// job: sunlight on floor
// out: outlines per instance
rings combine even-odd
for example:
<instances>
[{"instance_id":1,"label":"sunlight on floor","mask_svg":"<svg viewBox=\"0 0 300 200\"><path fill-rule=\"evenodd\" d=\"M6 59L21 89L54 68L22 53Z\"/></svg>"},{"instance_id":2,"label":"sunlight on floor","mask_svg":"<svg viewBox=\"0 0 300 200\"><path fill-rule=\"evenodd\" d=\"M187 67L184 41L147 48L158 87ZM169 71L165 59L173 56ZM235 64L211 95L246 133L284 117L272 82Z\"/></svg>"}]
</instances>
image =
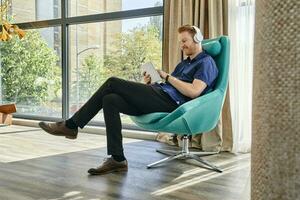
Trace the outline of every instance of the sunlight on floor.
<instances>
[{"instance_id":1,"label":"sunlight on floor","mask_svg":"<svg viewBox=\"0 0 300 200\"><path fill-rule=\"evenodd\" d=\"M98 148L102 148L106 147L106 136L93 134L79 133L77 140L70 140L63 137L59 137L50 135L46 133L40 129L36 129L24 131L25 130L21 131L15 128L16 133L10 133L14 130L12 125L7 135L5 131L6 126L1 128L0 141L0 162L6 163L36 158L55 155L92 149ZM124 138L123 143L137 142L142 140Z\"/></svg>"},{"instance_id":2,"label":"sunlight on floor","mask_svg":"<svg viewBox=\"0 0 300 200\"><path fill-rule=\"evenodd\" d=\"M238 166L221 167L223 165L227 165L238 160L229 160L231 161L226 161L218 163L214 163L222 168L223 172L221 173L217 173L213 171L207 173L203 175L196 175L200 173L208 170L206 169L201 168L190 170L185 172L180 176L174 179L172 182L179 182L177 183L170 183L170 185L162 188L151 193L151 194L155 196L159 196L167 194L196 184L212 179L223 176L227 174L235 172L250 167L250 163L245 163L237 165ZM250 155L248 154L243 157L248 159ZM185 180L178 180L180 179L187 179ZM249 176L247 177L250 177L250 173Z\"/></svg>"},{"instance_id":3,"label":"sunlight on floor","mask_svg":"<svg viewBox=\"0 0 300 200\"><path fill-rule=\"evenodd\" d=\"M58 198L52 199L48 199L51 200L76 200L80 199L93 200L100 200L99 198L95 198L89 199L91 198L85 199L87 198L83 196L82 192L78 191L70 191L72 192L68 192L64 194L64 196Z\"/></svg>"},{"instance_id":4,"label":"sunlight on floor","mask_svg":"<svg viewBox=\"0 0 300 200\"><path fill-rule=\"evenodd\" d=\"M183 172L183 174L174 179L174 181L178 181L179 179L195 176L195 175L200 173L205 172L208 170L204 168L196 168L194 169L193 169ZM232 158L229 160L227 160L220 162L217 163L216 166L223 166L236 162L236 161L240 161L244 159L248 159L250 158L250 154L245 154L243 155L239 155L238 157Z\"/></svg>"}]
</instances>

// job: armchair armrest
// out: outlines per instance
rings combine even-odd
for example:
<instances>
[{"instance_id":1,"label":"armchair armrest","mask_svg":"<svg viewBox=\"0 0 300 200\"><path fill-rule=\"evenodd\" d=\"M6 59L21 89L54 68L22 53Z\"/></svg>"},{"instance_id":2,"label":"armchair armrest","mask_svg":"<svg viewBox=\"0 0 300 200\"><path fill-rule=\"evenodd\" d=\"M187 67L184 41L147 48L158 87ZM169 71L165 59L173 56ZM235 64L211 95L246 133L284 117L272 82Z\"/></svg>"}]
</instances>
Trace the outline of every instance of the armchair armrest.
<instances>
[{"instance_id":1,"label":"armchair armrest","mask_svg":"<svg viewBox=\"0 0 300 200\"><path fill-rule=\"evenodd\" d=\"M214 91L207 94L203 96L198 97L195 99L189 101L185 103L176 109L175 111L178 110L182 110L182 113L184 113L188 111L196 109L200 107L206 107L210 105L208 104L214 104L214 101L219 98L222 98L222 95L220 91L218 90L214 90Z\"/></svg>"},{"instance_id":2,"label":"armchair armrest","mask_svg":"<svg viewBox=\"0 0 300 200\"><path fill-rule=\"evenodd\" d=\"M186 104L184 104L182 109L185 109L185 113L182 116L187 126L190 130L191 133L198 133L205 132L209 131L215 127L219 118L223 101L223 96L221 92L222 91L216 90L202 97L200 97L191 101Z\"/></svg>"}]
</instances>

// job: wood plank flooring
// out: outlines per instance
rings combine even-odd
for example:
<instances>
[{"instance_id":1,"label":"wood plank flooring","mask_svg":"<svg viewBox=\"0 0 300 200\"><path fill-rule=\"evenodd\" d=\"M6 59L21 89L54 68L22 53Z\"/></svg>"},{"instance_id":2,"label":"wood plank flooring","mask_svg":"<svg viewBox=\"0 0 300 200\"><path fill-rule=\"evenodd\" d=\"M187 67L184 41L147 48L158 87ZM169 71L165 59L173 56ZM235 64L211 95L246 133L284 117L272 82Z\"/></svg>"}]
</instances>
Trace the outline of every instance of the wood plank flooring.
<instances>
[{"instance_id":1,"label":"wood plank flooring","mask_svg":"<svg viewBox=\"0 0 300 200\"><path fill-rule=\"evenodd\" d=\"M106 155L105 137L100 135L86 134L81 134L77 140L73 141L48 135L36 128L18 126L0 127L0 200L7 200L75 200L79 199L88 200L113 200L117 199L128 200L146 200L150 199L169 200L250 200L250 154L235 155L228 153L205 157L205 159L224 169L223 173L217 173L200 167L192 160L171 161L169 164L147 170L146 165L165 157L164 155L155 152L155 148L173 148L154 141L148 141L128 139L124 139L125 154L129 163L129 171L125 173L116 173L99 176L88 176L86 171L91 167L95 167Z\"/></svg>"},{"instance_id":2,"label":"wood plank flooring","mask_svg":"<svg viewBox=\"0 0 300 200\"><path fill-rule=\"evenodd\" d=\"M0 162L10 162L23 160L53 155L80 151L88 149L92 149L97 148L106 147L106 137L102 136L103 135L87 134L85 133L79 134L78 139L74 140L65 139L64 137L55 137L51 135L46 133L39 128L18 126L8 126L0 128ZM124 139L124 143L141 141L134 139L128 139Z\"/></svg>"}]
</instances>

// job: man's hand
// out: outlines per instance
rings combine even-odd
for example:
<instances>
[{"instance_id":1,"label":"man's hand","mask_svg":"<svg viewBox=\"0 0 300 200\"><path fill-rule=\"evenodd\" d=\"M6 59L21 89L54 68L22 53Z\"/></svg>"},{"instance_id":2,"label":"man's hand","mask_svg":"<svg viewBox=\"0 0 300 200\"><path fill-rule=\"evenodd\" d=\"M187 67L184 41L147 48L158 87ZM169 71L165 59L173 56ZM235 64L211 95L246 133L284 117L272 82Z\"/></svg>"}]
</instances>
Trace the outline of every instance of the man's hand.
<instances>
[{"instance_id":1,"label":"man's hand","mask_svg":"<svg viewBox=\"0 0 300 200\"><path fill-rule=\"evenodd\" d=\"M169 74L161 70L157 70L159 74L162 79L166 79L166 76Z\"/></svg>"},{"instance_id":2,"label":"man's hand","mask_svg":"<svg viewBox=\"0 0 300 200\"><path fill-rule=\"evenodd\" d=\"M143 74L143 80L146 84L150 84L151 82L151 78L149 74L145 74L147 73L145 71Z\"/></svg>"},{"instance_id":3,"label":"man's hand","mask_svg":"<svg viewBox=\"0 0 300 200\"><path fill-rule=\"evenodd\" d=\"M188 83L174 77L165 72L161 70L157 70L160 75L162 79L166 80L166 77L169 75L168 82L170 84L174 87L182 94L193 99L199 96L207 86L206 83L201 80L197 79L194 79L192 83Z\"/></svg>"}]
</instances>

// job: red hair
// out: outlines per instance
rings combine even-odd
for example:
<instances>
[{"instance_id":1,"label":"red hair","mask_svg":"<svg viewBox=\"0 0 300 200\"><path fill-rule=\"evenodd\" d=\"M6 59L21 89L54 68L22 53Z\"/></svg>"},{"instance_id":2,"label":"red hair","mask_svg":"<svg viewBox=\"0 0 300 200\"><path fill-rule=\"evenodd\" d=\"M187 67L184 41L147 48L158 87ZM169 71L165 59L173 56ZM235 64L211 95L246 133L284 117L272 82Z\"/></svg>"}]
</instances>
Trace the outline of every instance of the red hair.
<instances>
[{"instance_id":1,"label":"red hair","mask_svg":"<svg viewBox=\"0 0 300 200\"><path fill-rule=\"evenodd\" d=\"M184 25L178 28L178 33L186 32L190 33L193 38L196 33L196 31L191 25L187 24L188 25Z\"/></svg>"}]
</instances>

